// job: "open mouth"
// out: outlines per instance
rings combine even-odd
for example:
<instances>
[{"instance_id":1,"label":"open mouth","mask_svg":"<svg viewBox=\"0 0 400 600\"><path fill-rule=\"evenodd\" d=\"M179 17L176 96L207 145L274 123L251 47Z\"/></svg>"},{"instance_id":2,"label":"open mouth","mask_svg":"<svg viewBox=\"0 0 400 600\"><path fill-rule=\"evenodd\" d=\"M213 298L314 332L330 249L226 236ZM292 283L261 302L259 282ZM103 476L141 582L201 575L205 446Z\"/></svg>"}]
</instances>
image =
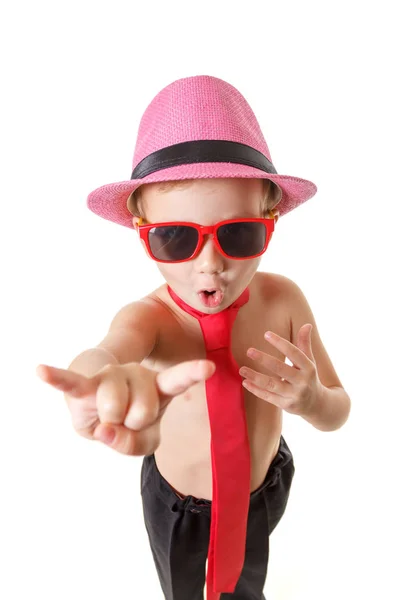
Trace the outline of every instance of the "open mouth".
<instances>
[{"instance_id":1,"label":"open mouth","mask_svg":"<svg viewBox=\"0 0 400 600\"><path fill-rule=\"evenodd\" d=\"M199 296L201 301L205 306L210 307L214 307L219 306L222 302L224 294L221 290L203 290L199 292Z\"/></svg>"}]
</instances>

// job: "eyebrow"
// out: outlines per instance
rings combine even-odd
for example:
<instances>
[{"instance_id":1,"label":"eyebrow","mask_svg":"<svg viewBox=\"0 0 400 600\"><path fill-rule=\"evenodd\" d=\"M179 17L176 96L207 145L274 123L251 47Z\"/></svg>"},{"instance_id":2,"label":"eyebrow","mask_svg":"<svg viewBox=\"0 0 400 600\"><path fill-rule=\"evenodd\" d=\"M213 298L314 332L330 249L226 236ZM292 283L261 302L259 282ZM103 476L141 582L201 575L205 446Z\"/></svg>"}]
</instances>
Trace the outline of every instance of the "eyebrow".
<instances>
[{"instance_id":1,"label":"eyebrow","mask_svg":"<svg viewBox=\"0 0 400 600\"><path fill-rule=\"evenodd\" d=\"M219 219L222 220L236 219L245 218L259 218L256 216L247 212L245 212L243 213L237 214L226 217L223 219Z\"/></svg>"},{"instance_id":2,"label":"eyebrow","mask_svg":"<svg viewBox=\"0 0 400 600\"><path fill-rule=\"evenodd\" d=\"M220 217L214 222L228 221L226 220L237 219L255 218L259 218L259 216L257 215L249 214L248 212L246 212L239 214L235 214L230 216L222 217L224 218ZM175 223L184 222L196 222L190 219L173 219L169 218L169 219L160 220L157 222L177 222Z\"/></svg>"}]
</instances>

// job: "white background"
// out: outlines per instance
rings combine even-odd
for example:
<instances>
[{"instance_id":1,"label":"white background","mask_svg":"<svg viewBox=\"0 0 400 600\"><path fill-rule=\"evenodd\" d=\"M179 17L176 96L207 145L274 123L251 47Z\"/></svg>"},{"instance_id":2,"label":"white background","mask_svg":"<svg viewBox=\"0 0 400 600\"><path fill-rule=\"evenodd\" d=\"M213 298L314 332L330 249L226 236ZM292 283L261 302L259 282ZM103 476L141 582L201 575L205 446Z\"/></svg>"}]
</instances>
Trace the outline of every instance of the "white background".
<instances>
[{"instance_id":1,"label":"white background","mask_svg":"<svg viewBox=\"0 0 400 600\"><path fill-rule=\"evenodd\" d=\"M6 600L39 597L43 600L133 598L163 599L143 522L139 480L142 458L124 456L75 434L62 394L39 380L34 371L40 362L65 368L78 353L100 342L118 308L145 295L162 283L161 275L142 250L133 231L101 219L86 209L86 194L102 184L129 179L136 133L142 113L157 92L177 78L205 73L219 77L236 86L250 103L261 125L277 172L313 180L318 186L317 195L278 222L273 242L264 256L259 269L287 275L302 288L312 308L323 342L352 401L351 419L338 432L322 433L298 417L285 413L283 433L295 457L296 473L286 514L270 538L270 559L265 591L268 600L320 600L364 598L398 598L399 476L398 290L399 162L398 22L394 2L147 2L63 2L4 2L0 18L1 68L1 319L2 354L0 596Z\"/></svg>"}]
</instances>

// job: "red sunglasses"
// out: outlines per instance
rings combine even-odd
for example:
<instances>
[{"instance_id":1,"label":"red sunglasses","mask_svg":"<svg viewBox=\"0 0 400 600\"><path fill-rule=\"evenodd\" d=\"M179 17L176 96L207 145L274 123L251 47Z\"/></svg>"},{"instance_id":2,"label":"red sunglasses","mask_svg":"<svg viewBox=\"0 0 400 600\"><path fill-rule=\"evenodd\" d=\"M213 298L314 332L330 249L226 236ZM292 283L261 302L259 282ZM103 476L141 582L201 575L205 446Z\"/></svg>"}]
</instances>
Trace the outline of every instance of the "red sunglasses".
<instances>
[{"instance_id":1,"label":"red sunglasses","mask_svg":"<svg viewBox=\"0 0 400 600\"><path fill-rule=\"evenodd\" d=\"M157 262L173 263L182 262L195 258L199 252L206 234L211 234L218 249L227 258L239 260L254 258L264 253L270 241L274 228L275 218L253 218L225 220L210 226L205 226L189 222L167 222L152 224L144 224L141 217L134 227L138 231L140 239L144 240L149 256Z\"/></svg>"}]
</instances>

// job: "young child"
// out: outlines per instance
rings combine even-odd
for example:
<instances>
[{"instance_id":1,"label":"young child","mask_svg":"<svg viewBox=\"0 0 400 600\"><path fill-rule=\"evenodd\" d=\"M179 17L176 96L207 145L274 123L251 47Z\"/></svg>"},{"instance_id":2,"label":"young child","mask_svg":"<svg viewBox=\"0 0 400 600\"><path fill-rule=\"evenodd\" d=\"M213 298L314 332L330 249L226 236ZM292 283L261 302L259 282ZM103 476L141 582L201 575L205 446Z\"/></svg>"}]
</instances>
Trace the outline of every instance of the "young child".
<instances>
[{"instance_id":1,"label":"young child","mask_svg":"<svg viewBox=\"0 0 400 600\"><path fill-rule=\"evenodd\" d=\"M123 454L142 456L141 491L145 523L162 590L167 600L200 600L207 581L207 599L262 600L269 555L269 537L285 512L295 468L291 452L282 434L282 410L298 415L323 432L340 428L348 418L351 405L319 336L313 314L300 288L287 277L257 270L263 253L268 249L277 219L315 195L316 185L301 178L277 174L261 129L247 101L232 85L212 76L182 78L163 89L149 104L139 126L131 180L103 186L88 195L88 208L99 216L137 231L149 258L155 261L166 282L147 296L124 307L115 315L105 340L76 357L67 370L40 365L37 373L43 380L64 392L76 431L84 437L101 441Z\"/></svg>"}]
</instances>

